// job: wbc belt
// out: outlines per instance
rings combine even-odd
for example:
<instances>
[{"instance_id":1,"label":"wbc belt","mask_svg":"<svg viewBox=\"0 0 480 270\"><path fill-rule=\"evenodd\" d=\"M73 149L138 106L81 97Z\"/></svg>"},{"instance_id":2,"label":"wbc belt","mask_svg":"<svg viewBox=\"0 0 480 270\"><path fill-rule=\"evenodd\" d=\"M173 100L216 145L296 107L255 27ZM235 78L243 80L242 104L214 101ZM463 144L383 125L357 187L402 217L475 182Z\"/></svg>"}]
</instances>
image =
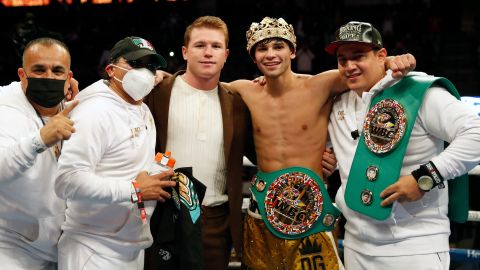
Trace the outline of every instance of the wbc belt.
<instances>
[{"instance_id":1,"label":"wbc belt","mask_svg":"<svg viewBox=\"0 0 480 270\"><path fill-rule=\"evenodd\" d=\"M371 106L366 116L361 137L357 147L348 179L345 194L345 200L348 207L358 212L378 220L385 220L390 216L392 205L384 207L380 206L381 201L380 194L384 189L398 180L410 135L426 90L434 84L439 85L449 90L451 94L459 98L458 93L452 83L444 78L421 76L410 76L403 79L396 84L383 90L372 99ZM450 198L449 205L449 216L452 220L459 221L467 217L464 213L468 213L468 179L457 180L450 182L449 194Z\"/></svg>"},{"instance_id":2,"label":"wbc belt","mask_svg":"<svg viewBox=\"0 0 480 270\"><path fill-rule=\"evenodd\" d=\"M306 168L300 167L291 167L269 173L259 172L253 177L251 184L251 190L252 194L257 201L258 211L267 227L276 237L287 239L295 239L302 238L317 232L332 230L336 220L339 216L340 212L332 203L322 180L316 173Z\"/></svg>"}]
</instances>

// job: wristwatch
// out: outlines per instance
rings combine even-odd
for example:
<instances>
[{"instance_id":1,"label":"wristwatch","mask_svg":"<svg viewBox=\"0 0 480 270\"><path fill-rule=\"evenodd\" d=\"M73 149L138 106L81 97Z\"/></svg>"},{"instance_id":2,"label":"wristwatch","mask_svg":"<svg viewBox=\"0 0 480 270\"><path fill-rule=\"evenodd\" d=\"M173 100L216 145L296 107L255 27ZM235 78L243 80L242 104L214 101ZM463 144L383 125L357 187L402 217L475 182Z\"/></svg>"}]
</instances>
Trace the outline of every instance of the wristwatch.
<instances>
[{"instance_id":1,"label":"wristwatch","mask_svg":"<svg viewBox=\"0 0 480 270\"><path fill-rule=\"evenodd\" d=\"M32 139L32 144L34 148L36 153L41 153L45 151L48 147L45 144L41 138L40 133L37 133Z\"/></svg>"},{"instance_id":2,"label":"wristwatch","mask_svg":"<svg viewBox=\"0 0 480 270\"><path fill-rule=\"evenodd\" d=\"M420 189L426 192L430 191L432 189L437 186L440 188L444 188L445 187L443 182L444 180L440 173L438 171L433 162L429 161L429 162L420 166L419 169L412 171L412 176L415 178Z\"/></svg>"}]
</instances>

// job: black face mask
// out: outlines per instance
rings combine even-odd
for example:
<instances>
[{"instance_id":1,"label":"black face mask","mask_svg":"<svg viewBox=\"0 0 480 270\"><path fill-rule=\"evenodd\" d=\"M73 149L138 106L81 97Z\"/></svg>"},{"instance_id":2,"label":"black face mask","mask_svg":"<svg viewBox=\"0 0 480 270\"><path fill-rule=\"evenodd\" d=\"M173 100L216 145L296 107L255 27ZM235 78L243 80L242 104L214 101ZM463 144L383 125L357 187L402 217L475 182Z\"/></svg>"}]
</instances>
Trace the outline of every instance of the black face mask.
<instances>
[{"instance_id":1,"label":"black face mask","mask_svg":"<svg viewBox=\"0 0 480 270\"><path fill-rule=\"evenodd\" d=\"M30 100L43 107L50 108L54 107L60 103L65 97L64 88L66 80L62 80L43 78L35 78L27 77L28 83L26 91L26 95Z\"/></svg>"}]
</instances>

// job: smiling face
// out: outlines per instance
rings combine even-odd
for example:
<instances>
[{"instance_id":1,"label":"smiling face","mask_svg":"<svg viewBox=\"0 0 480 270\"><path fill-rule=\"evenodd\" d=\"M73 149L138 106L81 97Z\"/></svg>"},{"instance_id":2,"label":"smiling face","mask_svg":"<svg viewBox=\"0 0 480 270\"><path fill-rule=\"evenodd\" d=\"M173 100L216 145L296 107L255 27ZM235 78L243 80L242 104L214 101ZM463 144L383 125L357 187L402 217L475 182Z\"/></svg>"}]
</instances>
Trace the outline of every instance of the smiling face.
<instances>
[{"instance_id":1,"label":"smiling face","mask_svg":"<svg viewBox=\"0 0 480 270\"><path fill-rule=\"evenodd\" d=\"M220 73L223 68L229 53L229 51L226 47L226 39L225 34L220 30L211 28L202 27L198 28L194 28L191 32L189 42L186 46L182 47L183 58L187 61L187 71L184 78L191 84L190 80L201 80L216 81L215 84L217 84L220 76Z\"/></svg>"},{"instance_id":2,"label":"smiling face","mask_svg":"<svg viewBox=\"0 0 480 270\"><path fill-rule=\"evenodd\" d=\"M283 74L287 71L291 70L291 60L295 58L295 54L292 50L287 42L282 39L270 39L265 42L261 42L255 45L255 62L260 71L267 77L278 77Z\"/></svg>"},{"instance_id":3,"label":"smiling face","mask_svg":"<svg viewBox=\"0 0 480 270\"><path fill-rule=\"evenodd\" d=\"M338 68L342 79L347 85L349 89L354 90L358 93L369 91L376 83L384 77L385 73L385 66L386 50L383 48L378 50L374 50L368 45L356 43L341 45L337 50L337 58Z\"/></svg>"}]
</instances>

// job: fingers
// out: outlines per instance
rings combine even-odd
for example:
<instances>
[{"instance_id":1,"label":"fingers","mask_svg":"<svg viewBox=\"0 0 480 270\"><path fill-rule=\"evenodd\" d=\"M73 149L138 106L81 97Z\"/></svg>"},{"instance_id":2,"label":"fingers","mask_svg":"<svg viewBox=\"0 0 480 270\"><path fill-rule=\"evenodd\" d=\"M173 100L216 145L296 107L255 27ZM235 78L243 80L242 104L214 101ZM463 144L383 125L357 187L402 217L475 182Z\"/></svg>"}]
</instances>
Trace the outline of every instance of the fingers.
<instances>
[{"instance_id":1,"label":"fingers","mask_svg":"<svg viewBox=\"0 0 480 270\"><path fill-rule=\"evenodd\" d=\"M59 131L59 137L58 135L59 140L69 140L72 135L75 131L75 129L72 125L71 127L67 127L60 130Z\"/></svg>"},{"instance_id":2,"label":"fingers","mask_svg":"<svg viewBox=\"0 0 480 270\"><path fill-rule=\"evenodd\" d=\"M160 183L159 184L162 189L163 189L171 187L175 187L177 183L175 182L177 181L160 181Z\"/></svg>"},{"instance_id":3,"label":"fingers","mask_svg":"<svg viewBox=\"0 0 480 270\"><path fill-rule=\"evenodd\" d=\"M157 201L164 202L169 199L171 198L171 193L168 191L166 190L170 190L176 186L176 181L158 181L159 186L159 190L157 192Z\"/></svg>"},{"instance_id":4,"label":"fingers","mask_svg":"<svg viewBox=\"0 0 480 270\"><path fill-rule=\"evenodd\" d=\"M395 56L391 62L390 64L390 68L392 71L392 76L395 78L400 78L404 76L405 66L405 65L402 61L402 60L399 56Z\"/></svg>"},{"instance_id":5,"label":"fingers","mask_svg":"<svg viewBox=\"0 0 480 270\"><path fill-rule=\"evenodd\" d=\"M165 181L169 181L171 176L175 173L174 172L172 169L168 169L170 170L160 172L160 173L151 176L154 178L158 180Z\"/></svg>"},{"instance_id":6,"label":"fingers","mask_svg":"<svg viewBox=\"0 0 480 270\"><path fill-rule=\"evenodd\" d=\"M322 160L322 164L323 168L325 168L329 170L335 170L336 166L336 161L333 159L329 158L325 158Z\"/></svg>"},{"instance_id":7,"label":"fingers","mask_svg":"<svg viewBox=\"0 0 480 270\"><path fill-rule=\"evenodd\" d=\"M387 197L393 193L392 188L393 190L392 185L389 186L384 190L380 193L380 197L383 198Z\"/></svg>"},{"instance_id":8,"label":"fingers","mask_svg":"<svg viewBox=\"0 0 480 270\"><path fill-rule=\"evenodd\" d=\"M401 192L395 192L391 193L384 193L389 195L380 196L384 199L381 203L381 206L384 207L388 206L392 204L396 201L401 202L407 201L411 201L418 200L414 198L416 197L411 196L413 197L408 196L408 194L405 194Z\"/></svg>"},{"instance_id":9,"label":"fingers","mask_svg":"<svg viewBox=\"0 0 480 270\"><path fill-rule=\"evenodd\" d=\"M416 61L415 57L411 54L406 54L405 56L406 58L407 64L408 62L407 66L408 66L410 70L414 70L416 67Z\"/></svg>"},{"instance_id":10,"label":"fingers","mask_svg":"<svg viewBox=\"0 0 480 270\"><path fill-rule=\"evenodd\" d=\"M336 157L334 153L324 152L322 158L322 162L326 162L325 163L330 165L330 167L336 167L337 163Z\"/></svg>"},{"instance_id":11,"label":"fingers","mask_svg":"<svg viewBox=\"0 0 480 270\"><path fill-rule=\"evenodd\" d=\"M70 134L75 132L74 123L74 122L67 117L57 115L57 116L52 117L52 118L49 122L50 125L54 128L55 128L58 135L69 135L68 136L72 135ZM60 140L65 138L64 136L59 136Z\"/></svg>"},{"instance_id":12,"label":"fingers","mask_svg":"<svg viewBox=\"0 0 480 270\"><path fill-rule=\"evenodd\" d=\"M335 170L337 166L337 162L336 157L334 153L332 148L327 148L323 154L322 159L322 166L323 166L322 170L326 177L327 175L327 177L331 175L332 175Z\"/></svg>"},{"instance_id":13,"label":"fingers","mask_svg":"<svg viewBox=\"0 0 480 270\"><path fill-rule=\"evenodd\" d=\"M155 76L155 81L154 85L156 86L157 85L161 82L162 82L164 78L164 74L163 71L159 70L157 70Z\"/></svg>"},{"instance_id":14,"label":"fingers","mask_svg":"<svg viewBox=\"0 0 480 270\"><path fill-rule=\"evenodd\" d=\"M337 167L333 166L325 161L322 161L322 171L325 176L328 177L332 175L336 168Z\"/></svg>"},{"instance_id":15,"label":"fingers","mask_svg":"<svg viewBox=\"0 0 480 270\"><path fill-rule=\"evenodd\" d=\"M164 202L169 199L171 198L171 194L168 192L164 190L160 190L158 193L158 196L157 201Z\"/></svg>"},{"instance_id":16,"label":"fingers","mask_svg":"<svg viewBox=\"0 0 480 270\"><path fill-rule=\"evenodd\" d=\"M48 121L45 126L40 129L40 134L44 143L49 147L61 140L68 140L75 131L74 122L68 118L61 115L57 114Z\"/></svg>"},{"instance_id":17,"label":"fingers","mask_svg":"<svg viewBox=\"0 0 480 270\"><path fill-rule=\"evenodd\" d=\"M380 197L384 199L381 204L381 206L387 206L391 204L395 201L403 202L405 201L409 202L418 200L422 198L425 192L421 192L417 184L415 179L410 175L406 175L400 177L395 183L389 186L383 191L380 193Z\"/></svg>"},{"instance_id":18,"label":"fingers","mask_svg":"<svg viewBox=\"0 0 480 270\"><path fill-rule=\"evenodd\" d=\"M323 170L322 171L325 177L329 177L333 174L334 170L326 169L325 167L321 169Z\"/></svg>"},{"instance_id":19,"label":"fingers","mask_svg":"<svg viewBox=\"0 0 480 270\"><path fill-rule=\"evenodd\" d=\"M177 181L171 181L169 176L173 175L173 170L167 170L154 175L149 175L144 170L137 175L136 180L140 187L142 195L142 197L145 201L154 200L158 201L163 202L171 198L170 190L177 185Z\"/></svg>"},{"instance_id":20,"label":"fingers","mask_svg":"<svg viewBox=\"0 0 480 270\"><path fill-rule=\"evenodd\" d=\"M383 207L389 206L389 205L393 204L394 201L398 200L398 194L396 193L394 193L383 200L380 205Z\"/></svg>"},{"instance_id":21,"label":"fingers","mask_svg":"<svg viewBox=\"0 0 480 270\"><path fill-rule=\"evenodd\" d=\"M393 203L398 197L398 193L396 193L396 187L397 189L396 183L389 186L383 190L380 194L380 198L384 199L383 200L381 203L381 206L384 207L389 205Z\"/></svg>"},{"instance_id":22,"label":"fingers","mask_svg":"<svg viewBox=\"0 0 480 270\"><path fill-rule=\"evenodd\" d=\"M74 78L72 77L70 80L70 85L67 96L67 101L70 101L74 99L75 97L79 92L79 85L78 81Z\"/></svg>"},{"instance_id":23,"label":"fingers","mask_svg":"<svg viewBox=\"0 0 480 270\"><path fill-rule=\"evenodd\" d=\"M402 55L396 56L392 58L389 64L389 68L393 71L392 76L395 78L400 78L404 76L409 72L415 69L416 65L416 59L410 54L404 54Z\"/></svg>"},{"instance_id":24,"label":"fingers","mask_svg":"<svg viewBox=\"0 0 480 270\"><path fill-rule=\"evenodd\" d=\"M393 71L392 73L392 77L398 79L403 77L404 75L404 73L400 71L395 71L391 70Z\"/></svg>"},{"instance_id":25,"label":"fingers","mask_svg":"<svg viewBox=\"0 0 480 270\"><path fill-rule=\"evenodd\" d=\"M266 80L264 76L262 76L255 78L253 81L254 83L258 83L259 85L264 86L266 84Z\"/></svg>"},{"instance_id":26,"label":"fingers","mask_svg":"<svg viewBox=\"0 0 480 270\"><path fill-rule=\"evenodd\" d=\"M68 104L68 105L63 111L59 113L61 115L65 117L68 117L71 111L77 106L79 102L78 100L75 100Z\"/></svg>"}]
</instances>

